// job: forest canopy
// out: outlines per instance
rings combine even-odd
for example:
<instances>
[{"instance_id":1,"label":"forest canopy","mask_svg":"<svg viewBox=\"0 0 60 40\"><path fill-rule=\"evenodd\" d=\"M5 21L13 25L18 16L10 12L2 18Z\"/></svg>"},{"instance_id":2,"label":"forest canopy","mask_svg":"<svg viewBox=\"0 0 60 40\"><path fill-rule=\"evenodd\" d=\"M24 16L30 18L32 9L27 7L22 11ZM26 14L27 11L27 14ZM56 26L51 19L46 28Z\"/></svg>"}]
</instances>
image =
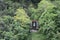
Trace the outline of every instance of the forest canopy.
<instances>
[{"instance_id":1,"label":"forest canopy","mask_svg":"<svg viewBox=\"0 0 60 40\"><path fill-rule=\"evenodd\" d=\"M32 20L34 20L38 21L38 25L39 23L38 27L39 25L38 33L40 36L39 35L40 40L60 40L60 0L0 0L0 40L29 40L29 28L30 30Z\"/></svg>"}]
</instances>

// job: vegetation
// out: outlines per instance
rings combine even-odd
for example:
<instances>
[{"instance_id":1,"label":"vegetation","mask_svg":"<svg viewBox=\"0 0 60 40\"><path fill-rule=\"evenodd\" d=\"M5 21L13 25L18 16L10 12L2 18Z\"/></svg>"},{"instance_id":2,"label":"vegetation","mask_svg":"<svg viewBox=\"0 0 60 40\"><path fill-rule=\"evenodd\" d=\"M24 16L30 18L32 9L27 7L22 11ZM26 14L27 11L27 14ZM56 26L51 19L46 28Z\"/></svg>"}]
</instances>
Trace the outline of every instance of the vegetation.
<instances>
[{"instance_id":1,"label":"vegetation","mask_svg":"<svg viewBox=\"0 0 60 40\"><path fill-rule=\"evenodd\" d=\"M32 33L33 35L32 34L33 40L60 40L60 0L0 0L0 40L30 40L28 39L29 37L29 33L30 35L29 30L29 29L31 25L30 24L32 20L35 20L39 22L39 27L40 27L37 33L33 34L35 33Z\"/></svg>"}]
</instances>

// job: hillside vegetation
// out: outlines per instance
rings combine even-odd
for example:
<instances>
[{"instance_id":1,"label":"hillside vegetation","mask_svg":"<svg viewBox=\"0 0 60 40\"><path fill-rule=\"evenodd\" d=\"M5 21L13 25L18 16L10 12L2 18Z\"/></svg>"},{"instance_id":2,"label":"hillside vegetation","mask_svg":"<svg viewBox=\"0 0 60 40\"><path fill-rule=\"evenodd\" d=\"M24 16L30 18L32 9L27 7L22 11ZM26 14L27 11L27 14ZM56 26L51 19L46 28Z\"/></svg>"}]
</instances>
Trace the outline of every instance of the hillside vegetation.
<instances>
[{"instance_id":1,"label":"hillside vegetation","mask_svg":"<svg viewBox=\"0 0 60 40\"><path fill-rule=\"evenodd\" d=\"M28 40L29 37L30 38L29 35L31 36L32 35L33 40L60 40L60 0L0 0L0 40ZM29 29L31 25L30 25L32 21L33 20L34 20L38 21L40 29L39 27L39 29L37 33L30 33L32 34L29 33ZM29 39L30 40L32 39Z\"/></svg>"}]
</instances>

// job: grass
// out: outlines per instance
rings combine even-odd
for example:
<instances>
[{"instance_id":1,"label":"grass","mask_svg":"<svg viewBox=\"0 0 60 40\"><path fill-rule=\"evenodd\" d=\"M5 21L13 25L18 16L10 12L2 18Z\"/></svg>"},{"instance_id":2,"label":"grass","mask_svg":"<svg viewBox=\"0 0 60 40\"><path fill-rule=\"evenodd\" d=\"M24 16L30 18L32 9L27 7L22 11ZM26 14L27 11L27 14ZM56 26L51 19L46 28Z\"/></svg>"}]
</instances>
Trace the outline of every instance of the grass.
<instances>
[{"instance_id":1,"label":"grass","mask_svg":"<svg viewBox=\"0 0 60 40\"><path fill-rule=\"evenodd\" d=\"M32 40L45 40L46 36L42 34L39 34L35 32L32 32Z\"/></svg>"},{"instance_id":2,"label":"grass","mask_svg":"<svg viewBox=\"0 0 60 40\"><path fill-rule=\"evenodd\" d=\"M32 40L40 40L40 35L34 32L33 34L32 32Z\"/></svg>"},{"instance_id":3,"label":"grass","mask_svg":"<svg viewBox=\"0 0 60 40\"><path fill-rule=\"evenodd\" d=\"M32 32L29 37L28 40L45 40L46 36L42 35L44 34L39 34L36 32Z\"/></svg>"}]
</instances>

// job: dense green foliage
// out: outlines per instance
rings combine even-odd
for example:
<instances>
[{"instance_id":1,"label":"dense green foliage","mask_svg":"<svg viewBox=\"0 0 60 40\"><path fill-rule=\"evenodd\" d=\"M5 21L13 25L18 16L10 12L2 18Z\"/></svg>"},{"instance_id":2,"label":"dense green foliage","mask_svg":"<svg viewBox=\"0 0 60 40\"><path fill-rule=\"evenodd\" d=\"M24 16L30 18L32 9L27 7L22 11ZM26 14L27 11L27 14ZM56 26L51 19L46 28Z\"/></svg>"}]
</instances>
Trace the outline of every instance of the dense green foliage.
<instances>
[{"instance_id":1,"label":"dense green foliage","mask_svg":"<svg viewBox=\"0 0 60 40\"><path fill-rule=\"evenodd\" d=\"M39 35L40 40L60 40L60 0L0 0L0 40L28 40L29 36L29 29L31 25L30 24L32 20L37 20L39 23L39 27L40 27L38 31L38 32L40 36Z\"/></svg>"}]
</instances>

